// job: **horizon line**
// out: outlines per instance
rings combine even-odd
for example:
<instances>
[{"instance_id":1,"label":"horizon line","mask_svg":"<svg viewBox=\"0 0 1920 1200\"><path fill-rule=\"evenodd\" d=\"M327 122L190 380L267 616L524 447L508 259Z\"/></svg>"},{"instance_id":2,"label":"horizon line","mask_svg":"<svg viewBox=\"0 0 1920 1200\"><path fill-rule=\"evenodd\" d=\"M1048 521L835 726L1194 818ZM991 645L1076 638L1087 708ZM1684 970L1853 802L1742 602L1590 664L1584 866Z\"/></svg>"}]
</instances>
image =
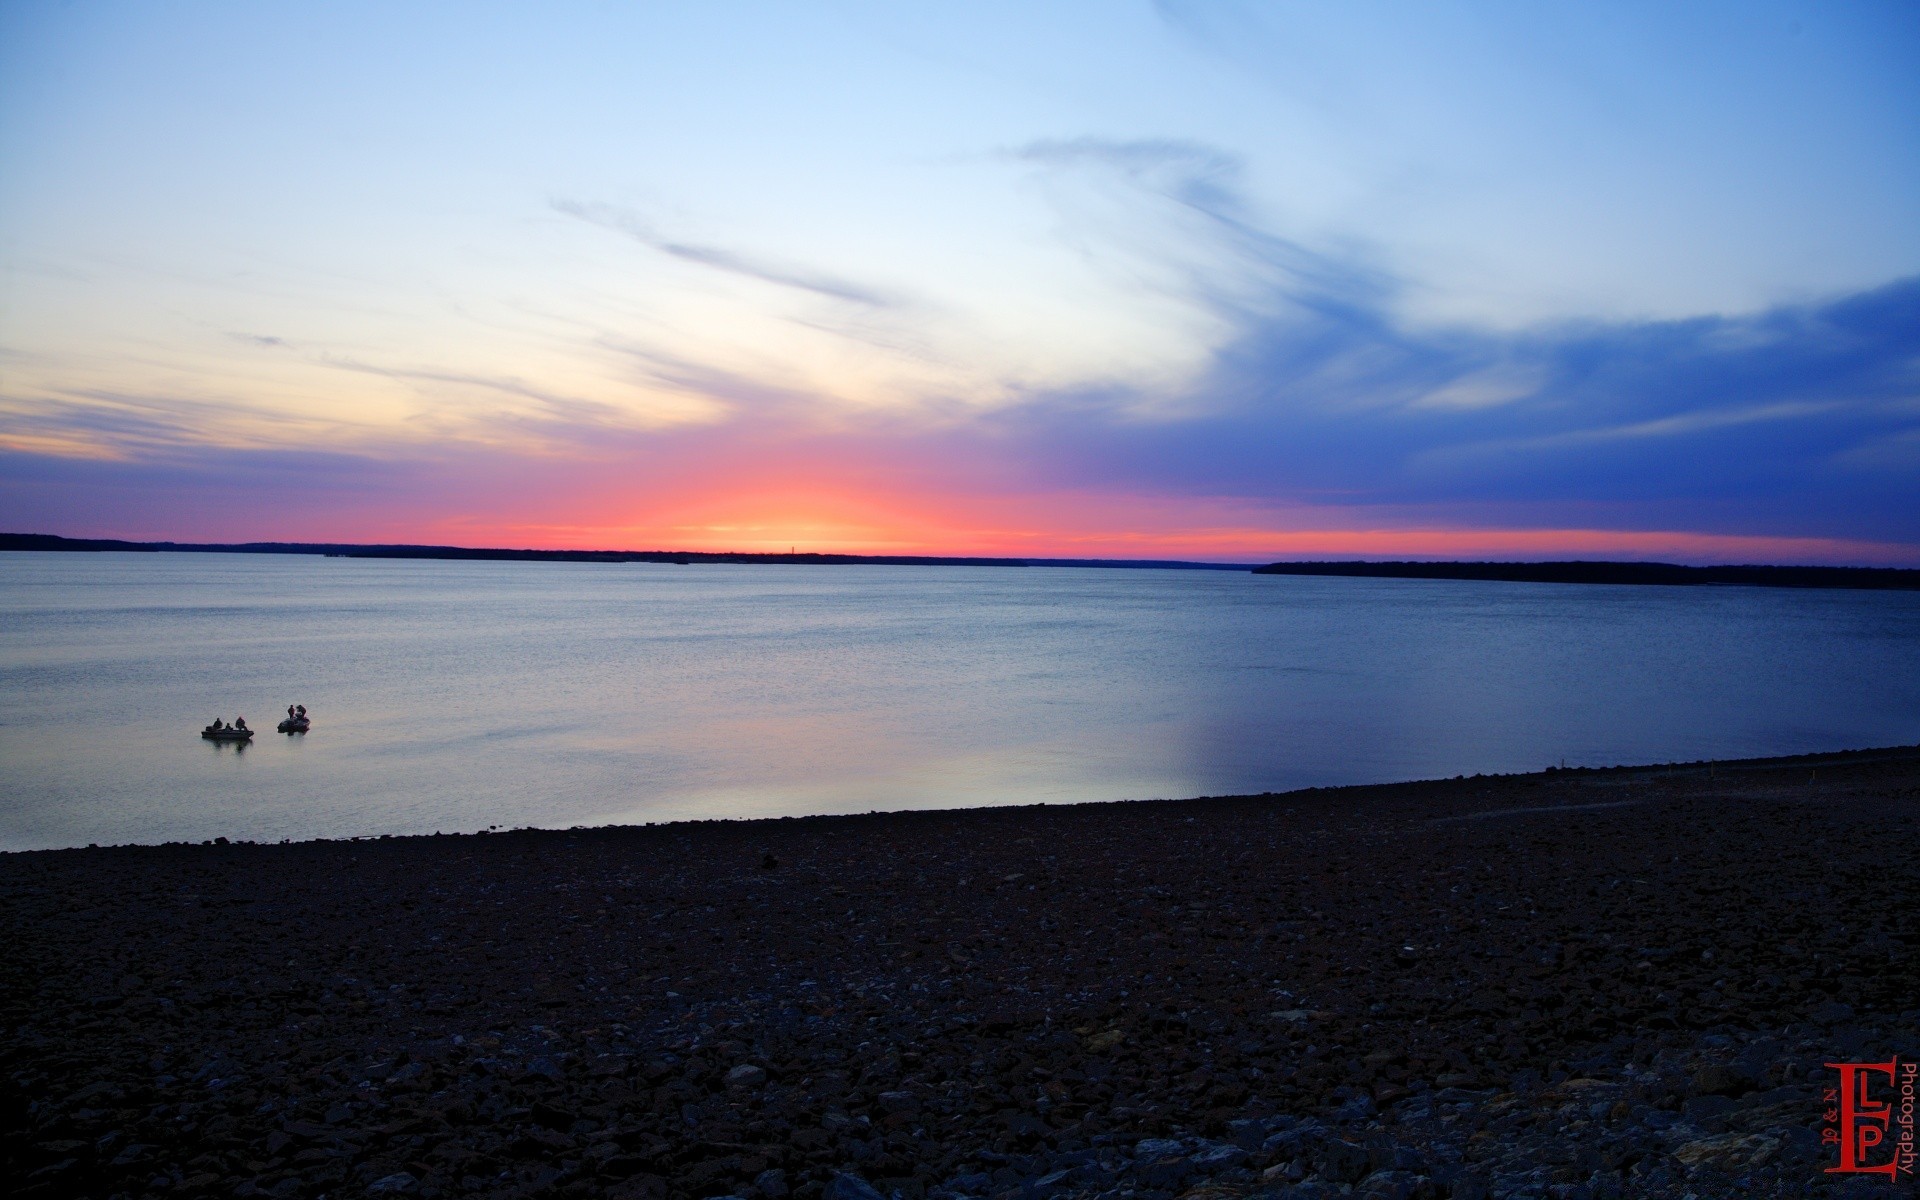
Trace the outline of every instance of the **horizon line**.
<instances>
[{"instance_id":1,"label":"horizon line","mask_svg":"<svg viewBox=\"0 0 1920 1200\"><path fill-rule=\"evenodd\" d=\"M97 552L273 553L342 557L371 557L434 560L713 563L856 565L1066 566L1260 571L1267 568L1328 568L1316 574L1336 575L1365 572L1375 577L1434 578L1419 568L1621 568L1663 572L1672 583L1685 575L1705 580L1716 573L1775 572L1812 573L1830 578L1920 579L1920 568L1793 563L1691 565L1651 559L1545 558L1537 559L1395 558L1284 558L1261 561L940 554L865 554L834 551L706 551L658 549L551 549L465 546L428 543L256 541L228 543L69 537L53 534L0 532L0 551Z\"/></svg>"}]
</instances>

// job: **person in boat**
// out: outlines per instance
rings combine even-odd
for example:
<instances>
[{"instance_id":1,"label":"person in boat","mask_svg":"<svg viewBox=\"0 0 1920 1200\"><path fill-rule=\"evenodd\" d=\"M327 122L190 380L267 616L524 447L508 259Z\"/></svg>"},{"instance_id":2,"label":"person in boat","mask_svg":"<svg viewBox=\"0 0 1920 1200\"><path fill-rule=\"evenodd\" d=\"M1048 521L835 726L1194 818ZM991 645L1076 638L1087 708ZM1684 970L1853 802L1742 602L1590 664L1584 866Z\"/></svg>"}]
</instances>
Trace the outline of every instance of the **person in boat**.
<instances>
[{"instance_id":1,"label":"person in boat","mask_svg":"<svg viewBox=\"0 0 1920 1200\"><path fill-rule=\"evenodd\" d=\"M233 728L236 730L246 730L247 726L244 717L237 717Z\"/></svg>"},{"instance_id":2,"label":"person in boat","mask_svg":"<svg viewBox=\"0 0 1920 1200\"><path fill-rule=\"evenodd\" d=\"M307 711L304 705L297 705L297 720L307 720Z\"/></svg>"},{"instance_id":3,"label":"person in boat","mask_svg":"<svg viewBox=\"0 0 1920 1200\"><path fill-rule=\"evenodd\" d=\"M287 712L287 719L291 721L295 720L295 707L297 706L289 705Z\"/></svg>"}]
</instances>

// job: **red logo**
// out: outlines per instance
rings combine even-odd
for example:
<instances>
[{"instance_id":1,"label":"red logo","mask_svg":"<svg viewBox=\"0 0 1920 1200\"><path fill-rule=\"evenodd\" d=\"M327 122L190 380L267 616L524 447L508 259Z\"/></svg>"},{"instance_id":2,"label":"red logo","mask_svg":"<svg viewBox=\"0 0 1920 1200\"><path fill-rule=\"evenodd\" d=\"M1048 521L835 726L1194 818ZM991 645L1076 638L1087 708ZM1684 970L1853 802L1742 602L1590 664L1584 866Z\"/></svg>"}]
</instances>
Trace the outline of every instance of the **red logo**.
<instances>
[{"instance_id":1,"label":"red logo","mask_svg":"<svg viewBox=\"0 0 1920 1200\"><path fill-rule=\"evenodd\" d=\"M1827 1173L1881 1174L1891 1180L1913 1173L1915 1158L1915 1100L1920 1064L1892 1060L1880 1063L1826 1063L1840 1073L1839 1087L1825 1090L1822 1141L1839 1149L1839 1165L1827 1168Z\"/></svg>"}]
</instances>

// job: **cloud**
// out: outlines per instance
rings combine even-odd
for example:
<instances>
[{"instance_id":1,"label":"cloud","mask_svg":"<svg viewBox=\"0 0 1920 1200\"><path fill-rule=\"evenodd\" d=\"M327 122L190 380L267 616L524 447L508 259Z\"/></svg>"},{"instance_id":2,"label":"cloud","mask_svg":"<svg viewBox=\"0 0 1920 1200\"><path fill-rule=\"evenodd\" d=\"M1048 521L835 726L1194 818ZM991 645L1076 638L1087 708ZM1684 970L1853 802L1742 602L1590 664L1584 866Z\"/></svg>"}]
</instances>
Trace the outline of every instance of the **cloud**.
<instances>
[{"instance_id":1,"label":"cloud","mask_svg":"<svg viewBox=\"0 0 1920 1200\"><path fill-rule=\"evenodd\" d=\"M1214 356L1175 420L1144 419L1126 394L1060 403L1037 402L1003 417L1002 443L1064 483L1091 487L1106 482L1185 495L1233 496L1271 504L1310 503L1460 516L1499 512L1505 522L1560 523L1572 516L1613 526L1782 530L1920 540L1920 462L1887 452L1920 426L1912 401L1920 380L1920 279L1831 302L1783 307L1752 316L1536 330L1513 335L1401 328L1383 311L1303 304L1246 323ZM1528 385L1483 406L1431 403L1486 373L1490 363L1524 375Z\"/></svg>"},{"instance_id":2,"label":"cloud","mask_svg":"<svg viewBox=\"0 0 1920 1200\"><path fill-rule=\"evenodd\" d=\"M1336 505L1393 518L1563 525L1570 519L1620 528L1701 528L1881 536L1920 543L1920 461L1900 457L1920 419L1920 280L1901 280L1858 294L1745 314L1667 321L1566 323L1512 331L1414 324L1399 313L1401 282L1353 251L1308 247L1263 226L1237 191L1237 161L1199 142L1080 139L1034 143L1008 155L1053 170L1100 175L1201 218L1167 234L1136 230L1136 252L1184 258L1187 297L1225 329L1197 376L1168 393L1125 386L1047 395L990 417L975 454L1013 456L1062 487L1120 487L1173 495L1229 497L1261 506Z\"/></svg>"},{"instance_id":3,"label":"cloud","mask_svg":"<svg viewBox=\"0 0 1920 1200\"><path fill-rule=\"evenodd\" d=\"M1413 322L1401 310L1402 282L1355 250L1306 244L1268 226L1239 193L1237 160L1200 142L1073 139L1032 143L1001 155L1063 186L1085 182L1130 204L1107 250L1161 263L1214 337L1183 380L1106 378L1046 389L1002 379L1008 402L986 410L929 396L867 409L757 373L751 358L713 359L597 329L578 351L619 357L638 387L706 401L701 420L648 428L535 379L454 369L380 366L343 354L323 360L338 369L492 392L531 403L429 431L439 440L378 445L300 426L276 445L331 444L337 457L283 458L233 407L107 394L0 403L1 482L25 512L103 511L101 496L121 496L129 522L150 512L137 498L169 470L168 495L205 496L272 478L322 496L346 522L355 492L327 481L365 476L390 499L357 526L401 538L409 512L443 530L603 528L607 544L629 544L626 531L707 531L678 544L717 545L733 529L778 530L780 513L900 513L922 549L1069 552L1085 531L1110 550L1133 530L1160 547L1333 546L1336 534L1360 545L1552 546L1813 547L1920 546L1920 279L1755 312L1657 321L1584 321L1513 330ZM898 302L870 288L660 238L625 213L558 201L554 208L698 264L829 299L864 316ZM46 460L58 456L96 484L60 489ZM887 311L909 326L924 308ZM85 533L70 520L46 528Z\"/></svg>"},{"instance_id":4,"label":"cloud","mask_svg":"<svg viewBox=\"0 0 1920 1200\"><path fill-rule=\"evenodd\" d=\"M1159 191L1186 205L1223 219L1242 210L1237 184L1244 165L1239 157L1201 142L1183 139L1112 139L1083 137L1038 140L1004 153L1010 160L1052 167L1099 167L1117 172L1137 186Z\"/></svg>"},{"instance_id":5,"label":"cloud","mask_svg":"<svg viewBox=\"0 0 1920 1200\"><path fill-rule=\"evenodd\" d=\"M425 368L405 368L387 367L334 356L322 356L319 361L331 368L398 380L478 388L534 402L548 425L596 429L631 423L626 411L612 404L562 395L536 386L518 378ZM484 420L499 420L495 416Z\"/></svg>"},{"instance_id":6,"label":"cloud","mask_svg":"<svg viewBox=\"0 0 1920 1200\"><path fill-rule=\"evenodd\" d=\"M1689 321L1578 325L1513 333L1403 327L1383 308L1279 302L1240 323L1199 374L1171 396L1119 384L1035 391L995 413L846 413L809 394L645 347L608 342L649 384L711 399L722 418L669 429L633 429L520 382L437 371L380 372L501 389L539 400L541 445L413 443L283 459L251 429L235 445L205 445L206 432L239 422L244 410L164 397L94 395L84 404L16 405L0 424L0 438L22 452L0 463L16 512L96 511L118 496L129 523L191 498L268 488L334 497L312 507L313 537L354 493L327 482L362 472L394 497L379 519L446 521L461 511L495 530L530 512L551 528L604 520L613 536L684 508L793 510L803 496L859 496L861 511L918 511L937 498L951 537L1071 552L1074 521L1127 519L1148 528L1150 512L1185 513L1229 554L1313 529L1352 531L1354 545L1391 545L1391 530L1450 530L1673 531L1660 545L1693 545L1681 537L1815 540L1920 545L1920 279L1834 300ZM89 446L108 448L114 463L72 464L92 482L61 489L32 460L85 457ZM1490 378L1505 388L1495 403L1431 403ZM985 542L917 543L956 551ZM84 532L69 519L44 528Z\"/></svg>"},{"instance_id":7,"label":"cloud","mask_svg":"<svg viewBox=\"0 0 1920 1200\"><path fill-rule=\"evenodd\" d=\"M900 307L905 301L881 290L803 268L766 261L725 248L674 241L661 236L636 215L609 205L557 199L550 202L555 211L627 236L662 253L715 270L782 287L794 289L844 303L878 309Z\"/></svg>"},{"instance_id":8,"label":"cloud","mask_svg":"<svg viewBox=\"0 0 1920 1200\"><path fill-rule=\"evenodd\" d=\"M156 461L192 454L211 444L268 451L280 444L339 441L342 425L324 418L263 413L243 403L170 394L151 394L90 388L31 399L0 397L0 450L28 451L62 457Z\"/></svg>"}]
</instances>

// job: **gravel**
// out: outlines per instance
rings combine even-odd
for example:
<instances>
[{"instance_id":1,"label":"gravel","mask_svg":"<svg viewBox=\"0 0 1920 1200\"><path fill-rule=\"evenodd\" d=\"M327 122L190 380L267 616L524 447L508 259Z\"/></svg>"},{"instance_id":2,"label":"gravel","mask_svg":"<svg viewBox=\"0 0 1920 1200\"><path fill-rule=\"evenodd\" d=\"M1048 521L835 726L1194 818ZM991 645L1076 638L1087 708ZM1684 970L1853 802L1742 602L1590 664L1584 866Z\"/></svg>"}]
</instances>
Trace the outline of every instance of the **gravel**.
<instances>
[{"instance_id":1,"label":"gravel","mask_svg":"<svg viewBox=\"0 0 1920 1200\"><path fill-rule=\"evenodd\" d=\"M1914 855L1920 750L1818 760L1492 777L1223 799L302 843L122 847L0 856L0 1037L7 1179L14 1196L596 1196L829 1200L1094 1197L1556 1197L1895 1195L1887 1183L1832 1176L1819 1125L1828 1062L1920 1055L1920 909Z\"/></svg>"}]
</instances>

